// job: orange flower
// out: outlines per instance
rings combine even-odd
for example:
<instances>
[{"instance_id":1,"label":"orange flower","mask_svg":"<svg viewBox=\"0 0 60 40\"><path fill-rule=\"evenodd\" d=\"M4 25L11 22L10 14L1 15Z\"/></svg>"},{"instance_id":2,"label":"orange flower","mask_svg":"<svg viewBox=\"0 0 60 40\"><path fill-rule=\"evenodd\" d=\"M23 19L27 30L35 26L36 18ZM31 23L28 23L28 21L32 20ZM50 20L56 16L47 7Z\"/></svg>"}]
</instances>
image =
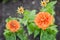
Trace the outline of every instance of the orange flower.
<instances>
[{"instance_id":1,"label":"orange flower","mask_svg":"<svg viewBox=\"0 0 60 40\"><path fill-rule=\"evenodd\" d=\"M12 32L15 32L19 30L20 26L19 22L16 20L9 20L11 21L7 22L6 27L8 29Z\"/></svg>"},{"instance_id":2,"label":"orange flower","mask_svg":"<svg viewBox=\"0 0 60 40\"><path fill-rule=\"evenodd\" d=\"M40 28L44 30L48 27L50 27L48 26L52 24L54 19L52 15L51 15L47 12L39 12L36 16L34 21L36 25Z\"/></svg>"}]
</instances>

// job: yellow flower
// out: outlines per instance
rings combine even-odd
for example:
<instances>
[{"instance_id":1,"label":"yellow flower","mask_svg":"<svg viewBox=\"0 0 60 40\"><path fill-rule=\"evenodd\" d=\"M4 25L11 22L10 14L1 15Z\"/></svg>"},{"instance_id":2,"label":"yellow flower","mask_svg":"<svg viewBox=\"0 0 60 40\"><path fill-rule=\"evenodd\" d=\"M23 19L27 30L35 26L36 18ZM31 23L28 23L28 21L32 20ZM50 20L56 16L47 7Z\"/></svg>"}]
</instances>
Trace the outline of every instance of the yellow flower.
<instances>
[{"instance_id":1,"label":"yellow flower","mask_svg":"<svg viewBox=\"0 0 60 40\"><path fill-rule=\"evenodd\" d=\"M21 6L22 7L18 7L17 13L21 13L20 14L24 12L24 8Z\"/></svg>"},{"instance_id":2,"label":"yellow flower","mask_svg":"<svg viewBox=\"0 0 60 40\"><path fill-rule=\"evenodd\" d=\"M47 3L45 1L41 1L41 6L45 7Z\"/></svg>"},{"instance_id":3,"label":"yellow flower","mask_svg":"<svg viewBox=\"0 0 60 40\"><path fill-rule=\"evenodd\" d=\"M42 0L48 3L50 1L48 0Z\"/></svg>"}]
</instances>

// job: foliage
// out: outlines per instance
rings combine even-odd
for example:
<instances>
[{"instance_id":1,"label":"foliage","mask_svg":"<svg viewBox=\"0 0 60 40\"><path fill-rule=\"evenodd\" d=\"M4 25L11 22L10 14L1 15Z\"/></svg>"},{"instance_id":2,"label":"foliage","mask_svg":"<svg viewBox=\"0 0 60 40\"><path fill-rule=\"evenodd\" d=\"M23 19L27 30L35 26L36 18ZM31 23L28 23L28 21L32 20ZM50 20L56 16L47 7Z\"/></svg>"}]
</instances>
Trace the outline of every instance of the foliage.
<instances>
[{"instance_id":1,"label":"foliage","mask_svg":"<svg viewBox=\"0 0 60 40\"><path fill-rule=\"evenodd\" d=\"M21 19L21 23L25 25L26 26L27 26L28 33L29 35L34 34L34 39L39 33L40 35L40 40L56 40L56 34L58 31L56 27L58 27L54 24L50 25L46 30L39 29L34 22L34 17L35 19L36 13L38 11L34 10L30 11L29 10L25 10L23 15L25 16ZM55 5L57 1L51 1L53 2L49 2L46 6L47 7L43 7L39 10L42 12L48 12L52 15L54 16L55 15L54 6Z\"/></svg>"},{"instance_id":2,"label":"foliage","mask_svg":"<svg viewBox=\"0 0 60 40\"><path fill-rule=\"evenodd\" d=\"M19 30L16 32L11 32L10 30L6 29L5 28L4 35L6 39L7 40L16 40L17 38L18 36L19 39L24 40L28 40L27 36L22 26L20 25L21 26ZM6 23L10 21L11 20L18 20L18 19L14 17L15 18L10 17L6 19ZM17 36L17 37L16 37L16 36Z\"/></svg>"},{"instance_id":3,"label":"foliage","mask_svg":"<svg viewBox=\"0 0 60 40\"><path fill-rule=\"evenodd\" d=\"M59 31L55 28L58 26L54 25L51 25L47 30L43 31L44 30L41 31L40 40L56 40L56 33Z\"/></svg>"},{"instance_id":4,"label":"foliage","mask_svg":"<svg viewBox=\"0 0 60 40\"><path fill-rule=\"evenodd\" d=\"M33 11L28 10L24 10L23 14L23 18L17 18L19 17L15 18L10 17L6 19L6 23L10 21L11 20L18 20L19 21L21 25L20 29L16 32L15 33L9 32L11 31L6 29L4 32L4 35L6 39L7 40L11 40L9 39L14 40L16 40L16 36L20 37L19 38L19 39L24 40L28 40L28 38L27 34L29 35L34 34L34 38L36 38L36 36L40 34L40 40L56 40L56 35L58 31L56 27L58 26L54 24L54 23L50 25L49 26L46 30L42 30L41 28L37 28L39 27L35 24L34 20L36 15L37 10L31 10ZM47 12L51 14L53 17L55 15L54 6L55 5L57 1L53 1L48 3L47 3L46 7L42 7L40 10L40 12ZM25 32L24 27L26 27L28 32L29 33L26 33L26 30ZM18 14L21 15L21 14L22 13ZM22 26L23 23L24 26ZM55 20L54 21L55 23Z\"/></svg>"},{"instance_id":5,"label":"foliage","mask_svg":"<svg viewBox=\"0 0 60 40\"><path fill-rule=\"evenodd\" d=\"M51 13L53 15L55 15L54 6L55 5L57 1L51 1L53 2L49 2L46 6L46 7L41 8L40 12L41 11L43 11Z\"/></svg>"},{"instance_id":6,"label":"foliage","mask_svg":"<svg viewBox=\"0 0 60 40\"><path fill-rule=\"evenodd\" d=\"M16 40L16 36L15 33L11 33L10 31L6 29L4 33L4 35L6 39L7 40Z\"/></svg>"}]
</instances>

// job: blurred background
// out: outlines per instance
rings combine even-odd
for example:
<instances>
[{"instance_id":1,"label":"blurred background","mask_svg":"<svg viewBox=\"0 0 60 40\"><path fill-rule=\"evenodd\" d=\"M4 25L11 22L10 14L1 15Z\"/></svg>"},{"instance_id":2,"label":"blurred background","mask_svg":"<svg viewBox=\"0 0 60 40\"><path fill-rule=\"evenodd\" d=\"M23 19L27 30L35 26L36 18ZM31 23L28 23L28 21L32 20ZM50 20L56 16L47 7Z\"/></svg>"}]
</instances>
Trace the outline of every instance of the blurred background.
<instances>
[{"instance_id":1,"label":"blurred background","mask_svg":"<svg viewBox=\"0 0 60 40\"><path fill-rule=\"evenodd\" d=\"M38 13L40 9L40 2L41 0L0 0L0 40L5 40L3 34L5 28L5 20L6 20L6 18L8 18L9 16L12 16L12 17L18 17L18 15L16 14L16 11L19 6L23 6L25 9L32 10L34 9L38 10ZM56 2L55 9L54 9L56 13L55 18L57 20L55 22L56 25L58 25L57 29L59 30L59 32L57 34L56 38L57 40L60 40L60 0L57 0L57 3ZM39 40L39 36L36 37L36 39L33 38L33 34L29 36L29 40ZM52 1L52 0L49 1ZM54 1L54 0L53 0Z\"/></svg>"}]
</instances>

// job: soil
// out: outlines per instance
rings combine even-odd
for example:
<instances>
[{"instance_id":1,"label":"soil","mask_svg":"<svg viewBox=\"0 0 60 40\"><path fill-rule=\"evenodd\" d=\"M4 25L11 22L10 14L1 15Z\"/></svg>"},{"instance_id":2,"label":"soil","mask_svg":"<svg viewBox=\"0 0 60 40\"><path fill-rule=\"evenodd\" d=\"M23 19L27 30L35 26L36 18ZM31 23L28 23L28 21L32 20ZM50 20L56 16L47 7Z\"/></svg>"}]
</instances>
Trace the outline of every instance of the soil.
<instances>
[{"instance_id":1,"label":"soil","mask_svg":"<svg viewBox=\"0 0 60 40\"><path fill-rule=\"evenodd\" d=\"M16 13L17 8L20 6L22 6L26 9L31 10L35 9L39 11L40 9L40 0L36 1L38 0L18 0L20 1L16 2L11 1L5 4L4 3L0 3L0 40L5 40L3 34L5 27L5 22L6 18L8 18L10 16L14 17L18 17L18 15ZM60 40L60 27L59 28L60 24L60 2L59 0L55 6L55 10L56 14L55 16L56 22L55 23L59 26L57 28L59 31L57 34L56 39L59 40ZM33 36L33 34L29 36L29 40L35 40L39 40L39 35L34 39Z\"/></svg>"}]
</instances>

